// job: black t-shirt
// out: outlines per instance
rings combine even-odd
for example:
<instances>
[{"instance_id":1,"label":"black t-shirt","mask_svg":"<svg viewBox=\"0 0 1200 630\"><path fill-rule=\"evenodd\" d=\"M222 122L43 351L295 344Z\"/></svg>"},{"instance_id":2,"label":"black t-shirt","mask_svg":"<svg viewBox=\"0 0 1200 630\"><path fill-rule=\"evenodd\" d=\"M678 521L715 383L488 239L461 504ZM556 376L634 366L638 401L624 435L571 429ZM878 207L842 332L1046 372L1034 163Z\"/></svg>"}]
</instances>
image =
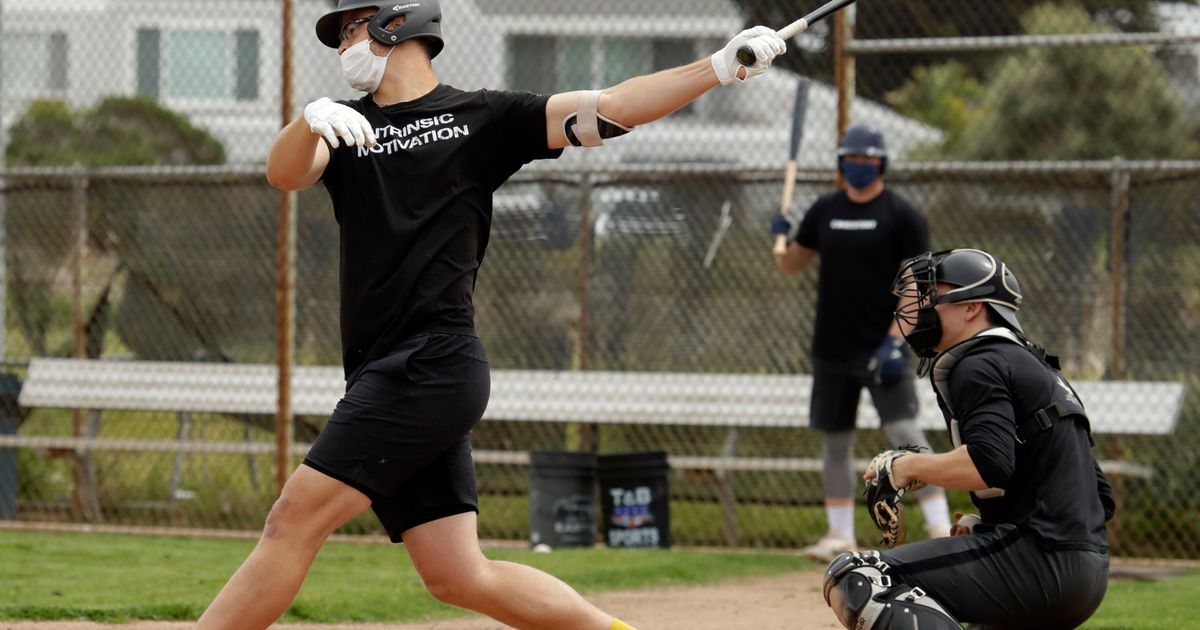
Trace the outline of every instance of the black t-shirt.
<instances>
[{"instance_id":1,"label":"black t-shirt","mask_svg":"<svg viewBox=\"0 0 1200 630\"><path fill-rule=\"evenodd\" d=\"M430 332L474 335L473 289L488 243L492 214L492 192L525 164L539 158L556 158L562 151L547 149L545 109L548 97L525 93L486 91L466 92L441 84L417 100L379 108L370 96L342 103L362 113L373 127L379 144L370 149L341 145L333 151L323 177L341 230L341 331L344 367L348 378L366 361L377 357L414 334Z\"/></svg>"},{"instance_id":2,"label":"black t-shirt","mask_svg":"<svg viewBox=\"0 0 1200 630\"><path fill-rule=\"evenodd\" d=\"M972 492L972 500L985 523L1010 523L1035 532L1048 548L1107 551L1105 523L1114 506L1112 490L1093 456L1088 424L1083 416L1070 415L1054 423L1050 429L1036 433L1023 445L1016 440L1016 427L1059 398L1063 405L1080 409L1084 401L1079 401L1063 377L1036 358L1029 350L1009 340L984 341L971 349L952 369L949 382L950 404L957 419L960 437L984 482L993 488L1005 490L1003 496L983 498ZM951 416L944 402L938 399L949 424Z\"/></svg>"},{"instance_id":3,"label":"black t-shirt","mask_svg":"<svg viewBox=\"0 0 1200 630\"><path fill-rule=\"evenodd\" d=\"M864 204L855 203L842 191L823 196L814 203L801 221L795 242L818 251L820 256L817 308L812 353L817 358L830 360L849 359L871 352L882 342L892 321L898 299L890 292L901 263L907 259L930 250L927 224L919 212L903 198L886 189L878 197Z\"/></svg>"}]
</instances>

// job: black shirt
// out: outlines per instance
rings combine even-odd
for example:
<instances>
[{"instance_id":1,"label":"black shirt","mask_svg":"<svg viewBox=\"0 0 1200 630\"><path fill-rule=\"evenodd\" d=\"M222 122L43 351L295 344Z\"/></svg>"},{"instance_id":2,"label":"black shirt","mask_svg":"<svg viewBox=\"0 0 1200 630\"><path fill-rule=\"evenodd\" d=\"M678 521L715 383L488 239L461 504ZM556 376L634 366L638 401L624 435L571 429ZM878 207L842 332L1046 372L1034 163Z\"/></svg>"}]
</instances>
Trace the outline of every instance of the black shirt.
<instances>
[{"instance_id":1,"label":"black shirt","mask_svg":"<svg viewBox=\"0 0 1200 630\"><path fill-rule=\"evenodd\" d=\"M374 128L379 143L371 149L342 145L333 151L323 176L340 228L341 335L344 367L348 378L367 360L382 356L392 347L418 333L431 332L474 335L473 288L488 244L492 211L492 192L525 164L535 159L557 157L562 151L547 149L545 108L549 97L523 93L487 91L466 92L441 84L417 100L379 108L368 94L358 101L341 102L363 114Z\"/></svg>"},{"instance_id":2,"label":"black shirt","mask_svg":"<svg viewBox=\"0 0 1200 630\"><path fill-rule=\"evenodd\" d=\"M818 251L820 256L817 306L812 355L817 358L830 360L849 359L871 352L882 342L892 321L898 299L890 292L897 272L903 260L930 250L927 224L919 212L903 198L886 189L878 197L864 204L855 203L842 191L823 196L814 203L801 221L795 242Z\"/></svg>"},{"instance_id":3,"label":"black shirt","mask_svg":"<svg viewBox=\"0 0 1200 630\"><path fill-rule=\"evenodd\" d=\"M1030 438L1023 446L1016 441L1016 426L1060 397L1065 406L1082 406L1063 377L1034 356L1029 350L1008 340L984 341L967 352L952 369L949 382L950 404L958 421L959 435L984 482L991 488L1004 489L1003 497L983 498L972 492L972 499L984 523L1010 523L1035 532L1048 548L1107 550L1106 520L1110 518L1114 504L1111 488L1093 456L1088 424L1084 416L1070 415ZM944 402L939 399L949 424L951 416Z\"/></svg>"}]
</instances>

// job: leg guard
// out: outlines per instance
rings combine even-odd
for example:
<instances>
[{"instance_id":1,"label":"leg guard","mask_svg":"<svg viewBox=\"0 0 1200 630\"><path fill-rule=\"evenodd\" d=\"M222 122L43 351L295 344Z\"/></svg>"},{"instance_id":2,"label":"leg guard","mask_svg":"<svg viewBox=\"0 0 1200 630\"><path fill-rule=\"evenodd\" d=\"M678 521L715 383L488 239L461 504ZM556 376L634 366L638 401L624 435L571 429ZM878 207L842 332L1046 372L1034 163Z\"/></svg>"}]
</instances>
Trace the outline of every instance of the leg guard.
<instances>
[{"instance_id":1,"label":"leg guard","mask_svg":"<svg viewBox=\"0 0 1200 630\"><path fill-rule=\"evenodd\" d=\"M923 630L961 630L961 626L931 597L920 588L894 583L887 573L889 568L876 551L843 553L833 560L825 574L823 588L824 597L844 626L856 630L890 630L919 628ZM840 596L840 603L835 607L830 600L830 594L836 587Z\"/></svg>"}]
</instances>

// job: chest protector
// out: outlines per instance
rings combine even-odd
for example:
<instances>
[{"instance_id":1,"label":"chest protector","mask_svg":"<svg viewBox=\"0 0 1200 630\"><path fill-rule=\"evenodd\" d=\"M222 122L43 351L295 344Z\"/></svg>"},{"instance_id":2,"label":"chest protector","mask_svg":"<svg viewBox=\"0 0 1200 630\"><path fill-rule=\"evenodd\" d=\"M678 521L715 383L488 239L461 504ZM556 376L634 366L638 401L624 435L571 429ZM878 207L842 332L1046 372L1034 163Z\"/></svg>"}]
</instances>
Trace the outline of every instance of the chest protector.
<instances>
[{"instance_id":1,"label":"chest protector","mask_svg":"<svg viewBox=\"0 0 1200 630\"><path fill-rule=\"evenodd\" d=\"M987 343L1015 343L1033 354L1053 379L1050 403L1027 418L1018 418L1015 432L1018 449L1027 446L1038 433L1051 429L1057 421L1068 418L1083 422L1088 431L1089 441L1094 446L1085 410L1077 394L1066 380L1061 376L1057 357L1047 354L1043 348L1024 339L1007 328L998 327L984 331L945 350L934 359L931 370L931 377L938 400L949 413L949 428L954 448L962 445L959 424L950 393L950 379L954 366L974 348ZM1004 489L990 488L975 493L981 500L1004 496Z\"/></svg>"}]
</instances>

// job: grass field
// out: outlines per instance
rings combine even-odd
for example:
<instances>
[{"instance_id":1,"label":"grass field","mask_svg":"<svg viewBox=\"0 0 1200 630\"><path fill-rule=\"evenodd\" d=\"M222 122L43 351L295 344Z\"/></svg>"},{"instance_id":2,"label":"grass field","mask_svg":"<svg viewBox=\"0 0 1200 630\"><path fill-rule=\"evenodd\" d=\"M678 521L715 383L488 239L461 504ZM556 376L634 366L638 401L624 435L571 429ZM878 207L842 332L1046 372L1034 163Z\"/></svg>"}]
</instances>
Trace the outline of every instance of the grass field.
<instances>
[{"instance_id":1,"label":"grass field","mask_svg":"<svg viewBox=\"0 0 1200 630\"><path fill-rule=\"evenodd\" d=\"M1161 581L1134 581L1122 580L1110 582L1109 591L1099 611L1084 627L1090 630L1157 630L1195 628L1198 624L1195 612L1200 594L1200 571L1186 575Z\"/></svg>"},{"instance_id":2,"label":"grass field","mask_svg":"<svg viewBox=\"0 0 1200 630\"><path fill-rule=\"evenodd\" d=\"M0 532L0 619L87 619L114 623L133 619L182 620L196 619L252 548L254 542L84 534ZM439 603L426 593L402 546L346 543L330 543L322 550L303 588L283 621L332 622L373 621L413 621L462 615L462 611ZM817 567L804 559L780 553L604 550L558 550L548 555L517 551L488 550L487 556L530 564L560 577L582 592L589 592L709 583L744 576L774 574Z\"/></svg>"},{"instance_id":3,"label":"grass field","mask_svg":"<svg viewBox=\"0 0 1200 630\"><path fill-rule=\"evenodd\" d=\"M0 620L41 620L84 619L107 622L195 619L254 545L252 541L235 541L89 534L0 532ZM324 547L298 598L283 621L324 623L377 621L406 622L453 617L464 613L439 603L426 594L402 547L336 542ZM585 593L697 584L821 568L810 562L788 554L756 552L658 551L604 550L558 550L551 554L534 554L526 551L488 550L489 557L531 564L555 574ZM1200 572L1158 582L1113 580L1103 607L1085 627L1091 630L1150 630L1195 627L1194 605L1200 597Z\"/></svg>"}]
</instances>

